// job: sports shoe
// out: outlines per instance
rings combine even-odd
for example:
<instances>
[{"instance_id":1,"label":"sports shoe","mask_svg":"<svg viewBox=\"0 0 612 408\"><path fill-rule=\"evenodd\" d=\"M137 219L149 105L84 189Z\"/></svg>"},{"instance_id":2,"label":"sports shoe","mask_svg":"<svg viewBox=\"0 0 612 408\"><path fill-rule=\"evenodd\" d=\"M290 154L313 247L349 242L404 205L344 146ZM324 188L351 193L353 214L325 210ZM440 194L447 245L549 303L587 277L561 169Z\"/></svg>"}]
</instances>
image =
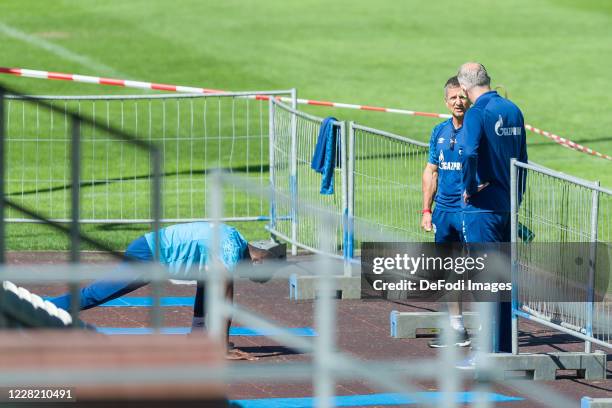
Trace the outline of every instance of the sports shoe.
<instances>
[{"instance_id":1,"label":"sports shoe","mask_svg":"<svg viewBox=\"0 0 612 408\"><path fill-rule=\"evenodd\" d=\"M474 354L467 357L467 358L456 364L455 368L461 370L475 370L476 368L476 363Z\"/></svg>"},{"instance_id":2,"label":"sports shoe","mask_svg":"<svg viewBox=\"0 0 612 408\"><path fill-rule=\"evenodd\" d=\"M457 333L454 345L458 347L465 347L471 345L471 340L468 335L467 330L464 329L463 331ZM428 343L430 348L444 348L449 346L443 342L443 336L441 331L436 338Z\"/></svg>"}]
</instances>

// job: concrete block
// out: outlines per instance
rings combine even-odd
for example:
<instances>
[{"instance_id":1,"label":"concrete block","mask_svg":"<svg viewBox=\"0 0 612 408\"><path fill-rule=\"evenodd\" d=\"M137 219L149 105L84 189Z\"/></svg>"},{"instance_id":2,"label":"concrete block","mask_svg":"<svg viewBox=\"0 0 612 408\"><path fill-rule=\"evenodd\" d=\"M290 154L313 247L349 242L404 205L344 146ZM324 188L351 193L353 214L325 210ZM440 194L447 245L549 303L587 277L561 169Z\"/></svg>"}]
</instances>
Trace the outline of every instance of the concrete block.
<instances>
[{"instance_id":1,"label":"concrete block","mask_svg":"<svg viewBox=\"0 0 612 408\"><path fill-rule=\"evenodd\" d=\"M580 408L612 408L612 398L600 398L582 397Z\"/></svg>"},{"instance_id":2,"label":"concrete block","mask_svg":"<svg viewBox=\"0 0 612 408\"><path fill-rule=\"evenodd\" d=\"M594 353L575 352L529 353L515 355L502 353L496 354L489 354L476 364L477 377L485 377L502 380L513 372L524 372L534 380L551 381L556 379L557 370L577 370L578 377L590 380L606 379L606 354L599 351Z\"/></svg>"},{"instance_id":3,"label":"concrete block","mask_svg":"<svg viewBox=\"0 0 612 408\"><path fill-rule=\"evenodd\" d=\"M301 300L314 299L316 298L317 276L309 275L301 275L293 274L289 280L289 296L290 300ZM334 285L338 299L359 299L361 296L361 280L360 276L334 276Z\"/></svg>"},{"instance_id":4,"label":"concrete block","mask_svg":"<svg viewBox=\"0 0 612 408\"><path fill-rule=\"evenodd\" d=\"M446 317L448 313L442 312L404 312L392 311L390 315L390 325L391 337L398 338L416 338L417 329L440 329L444 323L442 319ZM464 326L468 329L476 329L479 327L478 316L476 312L464 312Z\"/></svg>"}]
</instances>

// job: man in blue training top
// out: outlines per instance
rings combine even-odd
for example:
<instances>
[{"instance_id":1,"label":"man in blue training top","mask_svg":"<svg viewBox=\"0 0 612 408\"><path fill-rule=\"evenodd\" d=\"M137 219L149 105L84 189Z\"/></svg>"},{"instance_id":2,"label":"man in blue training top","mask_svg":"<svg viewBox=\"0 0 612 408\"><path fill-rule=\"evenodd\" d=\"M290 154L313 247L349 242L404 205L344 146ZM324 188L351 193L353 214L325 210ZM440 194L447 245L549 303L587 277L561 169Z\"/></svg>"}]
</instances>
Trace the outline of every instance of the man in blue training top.
<instances>
[{"instance_id":1,"label":"man in blue training top","mask_svg":"<svg viewBox=\"0 0 612 408\"><path fill-rule=\"evenodd\" d=\"M470 104L464 95L456 76L447 80L445 87L445 102L452 115L452 117L434 127L431 134L430 142L429 159L424 171L422 180L423 202L422 218L421 227L427 231L433 230L436 243L445 243L462 242L462 221L461 210L462 206L461 167L458 144L463 128L464 115ZM448 306L451 328L458 332L453 337L457 346L468 346L471 342L463 323L462 306L460 302L449 302ZM438 348L448 346L441 341L444 336L439 335L436 339L429 343L430 347ZM431 205L434 199L434 193L436 205L432 215Z\"/></svg>"},{"instance_id":2,"label":"man in blue training top","mask_svg":"<svg viewBox=\"0 0 612 408\"><path fill-rule=\"evenodd\" d=\"M213 247L214 228L211 222L194 222L175 225L160 229L158 234L159 238L160 263L166 265L175 279L187 278L194 268L201 270L211 263L210 253ZM249 260L254 264L260 263L267 258L279 258L285 256L286 244L277 244L272 241L261 241L248 243L236 229L224 224L218 224L219 247L220 261L229 273L233 272L240 261ZM107 280L98 280L80 290L80 309L84 311L129 293L147 284L146 277L139 278L133 276L128 280L123 281ZM130 262L152 262L155 245L155 232L150 232L130 242L125 254L125 262L118 268L128 270ZM204 285L197 286L192 328L204 327ZM71 301L70 293L48 300L58 307L69 310ZM233 296L233 282L229 280L226 290L226 297L231 300ZM230 321L228 322L227 329L229 334Z\"/></svg>"},{"instance_id":3,"label":"man in blue training top","mask_svg":"<svg viewBox=\"0 0 612 408\"><path fill-rule=\"evenodd\" d=\"M515 104L490 89L490 78L483 64L472 62L462 64L457 76L463 90L473 105L466 113L464 121L464 137L459 149L462 159L463 218L464 238L466 243L493 242L510 242L510 159L515 158L519 161L526 163L528 159L523 114ZM493 347L494 352L511 352L511 306L509 302L501 302L499 306L499 312L494 326Z\"/></svg>"}]
</instances>

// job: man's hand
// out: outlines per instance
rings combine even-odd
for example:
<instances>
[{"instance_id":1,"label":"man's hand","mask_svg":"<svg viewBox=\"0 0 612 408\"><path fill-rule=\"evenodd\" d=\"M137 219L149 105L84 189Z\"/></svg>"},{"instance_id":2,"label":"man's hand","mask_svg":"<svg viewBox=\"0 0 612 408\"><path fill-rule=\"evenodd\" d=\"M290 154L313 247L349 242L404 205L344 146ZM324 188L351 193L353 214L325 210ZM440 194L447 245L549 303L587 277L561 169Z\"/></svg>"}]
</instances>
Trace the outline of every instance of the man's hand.
<instances>
[{"instance_id":1,"label":"man's hand","mask_svg":"<svg viewBox=\"0 0 612 408\"><path fill-rule=\"evenodd\" d=\"M485 182L485 183L478 185L477 189L477 193L479 193L480 192L490 184L489 182ZM471 196L466 193L468 192L464 191L463 195L463 199L465 203L468 203L469 199Z\"/></svg>"},{"instance_id":2,"label":"man's hand","mask_svg":"<svg viewBox=\"0 0 612 408\"><path fill-rule=\"evenodd\" d=\"M427 232L433 231L432 230L432 214L429 212L424 212L422 216L422 218L421 227Z\"/></svg>"}]
</instances>

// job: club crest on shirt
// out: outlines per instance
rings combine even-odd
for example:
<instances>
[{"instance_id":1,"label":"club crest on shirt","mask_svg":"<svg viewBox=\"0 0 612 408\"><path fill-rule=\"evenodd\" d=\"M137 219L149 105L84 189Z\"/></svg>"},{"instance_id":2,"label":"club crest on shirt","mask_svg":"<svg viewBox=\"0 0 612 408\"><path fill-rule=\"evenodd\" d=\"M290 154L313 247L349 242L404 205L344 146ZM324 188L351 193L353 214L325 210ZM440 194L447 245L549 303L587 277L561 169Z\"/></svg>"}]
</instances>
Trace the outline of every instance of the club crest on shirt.
<instances>
[{"instance_id":1,"label":"club crest on shirt","mask_svg":"<svg viewBox=\"0 0 612 408\"><path fill-rule=\"evenodd\" d=\"M501 115L499 115L499 117L495 124L495 133L499 136L519 136L523 133L521 127L503 127L504 124L503 119Z\"/></svg>"}]
</instances>

